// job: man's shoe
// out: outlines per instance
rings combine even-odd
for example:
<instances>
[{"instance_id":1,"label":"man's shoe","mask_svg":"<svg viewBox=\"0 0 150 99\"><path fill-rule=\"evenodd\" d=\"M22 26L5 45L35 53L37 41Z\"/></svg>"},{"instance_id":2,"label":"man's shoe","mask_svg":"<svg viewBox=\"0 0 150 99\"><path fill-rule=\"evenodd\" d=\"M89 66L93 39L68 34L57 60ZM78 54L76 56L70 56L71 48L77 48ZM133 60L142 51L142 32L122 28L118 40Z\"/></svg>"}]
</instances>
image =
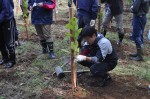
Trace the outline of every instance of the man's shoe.
<instances>
[{"instance_id":1,"label":"man's shoe","mask_svg":"<svg viewBox=\"0 0 150 99\"><path fill-rule=\"evenodd\" d=\"M55 57L54 52L49 52L50 59L55 59Z\"/></svg>"},{"instance_id":2,"label":"man's shoe","mask_svg":"<svg viewBox=\"0 0 150 99\"><path fill-rule=\"evenodd\" d=\"M101 86L99 87L104 87L110 84L111 80L112 80L110 76L107 76L107 77L101 80L99 84Z\"/></svg>"},{"instance_id":3,"label":"man's shoe","mask_svg":"<svg viewBox=\"0 0 150 99\"><path fill-rule=\"evenodd\" d=\"M137 57L132 57L134 56L129 57L130 60L139 61L143 61L143 57L139 55L135 56Z\"/></svg>"},{"instance_id":4,"label":"man's shoe","mask_svg":"<svg viewBox=\"0 0 150 99\"><path fill-rule=\"evenodd\" d=\"M137 53L133 53L135 54L129 54L129 57L137 57Z\"/></svg>"},{"instance_id":5,"label":"man's shoe","mask_svg":"<svg viewBox=\"0 0 150 99\"><path fill-rule=\"evenodd\" d=\"M2 65L6 63L7 63L7 61L2 59L0 61L0 65Z\"/></svg>"},{"instance_id":6,"label":"man's shoe","mask_svg":"<svg viewBox=\"0 0 150 99\"><path fill-rule=\"evenodd\" d=\"M11 68L17 63L15 62L9 61L9 62L5 64L5 68Z\"/></svg>"}]
</instances>

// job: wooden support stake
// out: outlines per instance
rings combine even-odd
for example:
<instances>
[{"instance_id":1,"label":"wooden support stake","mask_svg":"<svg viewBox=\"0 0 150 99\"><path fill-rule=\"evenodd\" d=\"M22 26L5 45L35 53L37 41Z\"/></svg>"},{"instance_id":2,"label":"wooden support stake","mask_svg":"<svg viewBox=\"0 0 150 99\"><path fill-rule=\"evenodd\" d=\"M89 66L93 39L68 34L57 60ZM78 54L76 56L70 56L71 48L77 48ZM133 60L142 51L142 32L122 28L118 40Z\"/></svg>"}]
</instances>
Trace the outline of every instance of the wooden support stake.
<instances>
[{"instance_id":1,"label":"wooden support stake","mask_svg":"<svg viewBox=\"0 0 150 99\"><path fill-rule=\"evenodd\" d=\"M16 0L16 17L18 15L19 5L20 5L19 0Z\"/></svg>"},{"instance_id":2,"label":"wooden support stake","mask_svg":"<svg viewBox=\"0 0 150 99\"><path fill-rule=\"evenodd\" d=\"M29 34L28 30L28 26L27 19L25 18L23 18L25 23L26 32L26 36L28 40L29 38L28 32Z\"/></svg>"},{"instance_id":3,"label":"wooden support stake","mask_svg":"<svg viewBox=\"0 0 150 99\"><path fill-rule=\"evenodd\" d=\"M71 73L72 74L72 88L73 90L78 86L76 85L76 66L74 62L74 55L75 55L75 51L73 49L71 49L71 72L73 72ZM71 0L71 7L69 7L69 17L70 17L70 22L73 15L73 11L72 11L72 0ZM74 38L73 37L70 38L70 42L74 42ZM73 31L71 29L70 32L71 34L73 34ZM71 43L70 43L71 44Z\"/></svg>"},{"instance_id":4,"label":"wooden support stake","mask_svg":"<svg viewBox=\"0 0 150 99\"><path fill-rule=\"evenodd\" d=\"M101 30L101 20L102 22L101 18L102 20L101 16L102 18L101 13L101 0L99 0L98 15L98 31L100 34Z\"/></svg>"}]
</instances>

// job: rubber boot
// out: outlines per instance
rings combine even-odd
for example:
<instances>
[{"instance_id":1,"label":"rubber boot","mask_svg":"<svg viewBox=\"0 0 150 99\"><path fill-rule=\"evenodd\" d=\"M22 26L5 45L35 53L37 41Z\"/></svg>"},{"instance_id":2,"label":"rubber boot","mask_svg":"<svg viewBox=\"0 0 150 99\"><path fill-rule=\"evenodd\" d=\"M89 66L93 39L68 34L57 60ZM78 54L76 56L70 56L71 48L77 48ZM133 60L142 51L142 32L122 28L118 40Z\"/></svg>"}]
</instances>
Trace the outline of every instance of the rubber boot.
<instances>
[{"instance_id":1,"label":"rubber boot","mask_svg":"<svg viewBox=\"0 0 150 99\"><path fill-rule=\"evenodd\" d=\"M117 43L117 45L121 46L122 45L123 37L124 39L124 34L122 32L118 32L118 35L119 39Z\"/></svg>"},{"instance_id":2,"label":"rubber boot","mask_svg":"<svg viewBox=\"0 0 150 99\"><path fill-rule=\"evenodd\" d=\"M9 68L13 67L16 63L16 58L15 51L11 51L10 53L9 51L9 58L10 58L8 62L5 64L5 68Z\"/></svg>"},{"instance_id":3,"label":"rubber boot","mask_svg":"<svg viewBox=\"0 0 150 99\"><path fill-rule=\"evenodd\" d=\"M139 61L143 61L143 56L142 58L143 52L143 48L141 47L142 48L137 48L137 56L130 56L129 59L132 60Z\"/></svg>"},{"instance_id":4,"label":"rubber boot","mask_svg":"<svg viewBox=\"0 0 150 99\"><path fill-rule=\"evenodd\" d=\"M105 37L107 32L106 28L105 30L104 28L102 31L103 36Z\"/></svg>"},{"instance_id":5,"label":"rubber boot","mask_svg":"<svg viewBox=\"0 0 150 99\"><path fill-rule=\"evenodd\" d=\"M2 65L8 62L9 58L8 55L8 51L1 51L2 59L0 59L0 65Z\"/></svg>"},{"instance_id":6,"label":"rubber boot","mask_svg":"<svg viewBox=\"0 0 150 99\"><path fill-rule=\"evenodd\" d=\"M112 80L109 74L106 75L108 76L103 77L103 78L100 82L100 84L99 82L100 87L104 87L110 84L111 80Z\"/></svg>"},{"instance_id":7,"label":"rubber boot","mask_svg":"<svg viewBox=\"0 0 150 99\"><path fill-rule=\"evenodd\" d=\"M40 43L42 47L42 53L44 54L48 53L47 49L47 45L46 40L41 40Z\"/></svg>"},{"instance_id":8,"label":"rubber boot","mask_svg":"<svg viewBox=\"0 0 150 99\"><path fill-rule=\"evenodd\" d=\"M54 59L55 57L53 49L54 49L53 46L53 42L47 42L48 50L48 54L49 52L50 59Z\"/></svg>"}]
</instances>

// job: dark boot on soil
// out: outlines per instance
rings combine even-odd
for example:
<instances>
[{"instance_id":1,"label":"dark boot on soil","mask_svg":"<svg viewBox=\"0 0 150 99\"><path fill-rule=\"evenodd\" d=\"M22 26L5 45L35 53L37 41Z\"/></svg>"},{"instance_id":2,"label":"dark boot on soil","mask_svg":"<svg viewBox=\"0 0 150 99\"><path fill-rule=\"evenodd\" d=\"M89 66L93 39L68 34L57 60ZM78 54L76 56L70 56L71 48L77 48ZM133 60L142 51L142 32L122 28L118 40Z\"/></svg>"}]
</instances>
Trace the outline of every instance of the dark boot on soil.
<instances>
[{"instance_id":1,"label":"dark boot on soil","mask_svg":"<svg viewBox=\"0 0 150 99\"><path fill-rule=\"evenodd\" d=\"M109 85L112 80L110 76L109 75L107 76L100 81L99 83L100 87L104 87Z\"/></svg>"},{"instance_id":2,"label":"dark boot on soil","mask_svg":"<svg viewBox=\"0 0 150 99\"><path fill-rule=\"evenodd\" d=\"M8 55L8 51L1 51L2 59L0 59L0 65L2 65L8 62L9 58Z\"/></svg>"},{"instance_id":3,"label":"dark boot on soil","mask_svg":"<svg viewBox=\"0 0 150 99\"><path fill-rule=\"evenodd\" d=\"M19 40L15 41L15 47L21 46L21 44Z\"/></svg>"},{"instance_id":4,"label":"dark boot on soil","mask_svg":"<svg viewBox=\"0 0 150 99\"><path fill-rule=\"evenodd\" d=\"M132 53L134 54L129 54L129 57L137 57L137 53Z\"/></svg>"},{"instance_id":5,"label":"dark boot on soil","mask_svg":"<svg viewBox=\"0 0 150 99\"><path fill-rule=\"evenodd\" d=\"M137 48L137 56L130 56L129 59L132 60L139 61L143 61L143 56L142 58L143 52L143 48L141 47L142 48Z\"/></svg>"},{"instance_id":6,"label":"dark boot on soil","mask_svg":"<svg viewBox=\"0 0 150 99\"><path fill-rule=\"evenodd\" d=\"M40 43L42 47L42 53L44 54L48 53L47 48L48 47L46 41L47 40L41 40Z\"/></svg>"},{"instance_id":7,"label":"dark boot on soil","mask_svg":"<svg viewBox=\"0 0 150 99\"><path fill-rule=\"evenodd\" d=\"M47 42L49 55L50 57L50 59L55 59L55 57L53 49L54 49L53 46L53 42Z\"/></svg>"},{"instance_id":8,"label":"dark boot on soil","mask_svg":"<svg viewBox=\"0 0 150 99\"><path fill-rule=\"evenodd\" d=\"M122 42L124 37L124 33L120 31L122 30L118 29L117 28L118 33L119 41L118 39L117 45L120 46L122 45Z\"/></svg>"},{"instance_id":9,"label":"dark boot on soil","mask_svg":"<svg viewBox=\"0 0 150 99\"><path fill-rule=\"evenodd\" d=\"M10 60L5 64L5 68L9 68L13 67L16 63L16 58L15 51L9 53Z\"/></svg>"},{"instance_id":10,"label":"dark boot on soil","mask_svg":"<svg viewBox=\"0 0 150 99\"><path fill-rule=\"evenodd\" d=\"M107 31L106 29L102 29L102 33L105 38Z\"/></svg>"}]
</instances>

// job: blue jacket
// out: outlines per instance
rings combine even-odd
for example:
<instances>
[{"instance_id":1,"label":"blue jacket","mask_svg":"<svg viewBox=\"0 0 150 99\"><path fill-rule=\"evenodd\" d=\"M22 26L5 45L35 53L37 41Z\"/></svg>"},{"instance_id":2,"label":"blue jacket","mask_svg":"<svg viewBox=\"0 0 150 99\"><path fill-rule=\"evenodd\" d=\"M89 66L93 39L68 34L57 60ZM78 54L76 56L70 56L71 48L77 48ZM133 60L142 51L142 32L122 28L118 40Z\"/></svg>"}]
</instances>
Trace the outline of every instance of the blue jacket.
<instances>
[{"instance_id":1,"label":"blue jacket","mask_svg":"<svg viewBox=\"0 0 150 99\"><path fill-rule=\"evenodd\" d=\"M78 5L77 9L78 7L78 16L81 16L79 15L84 16L89 16L90 18L95 20L97 18L98 8L98 0L77 0L77 5L78 3L77 7Z\"/></svg>"},{"instance_id":2,"label":"blue jacket","mask_svg":"<svg viewBox=\"0 0 150 99\"><path fill-rule=\"evenodd\" d=\"M10 0L0 0L0 23L2 23L4 21L10 20L14 18L13 6L13 2Z\"/></svg>"},{"instance_id":3,"label":"blue jacket","mask_svg":"<svg viewBox=\"0 0 150 99\"><path fill-rule=\"evenodd\" d=\"M34 7L32 11L31 18L32 24L40 24L38 25L47 24L52 24L53 10L47 9L43 7L35 6L37 7ZM34 3L39 3L43 2L45 4L52 4L53 3L52 0L29 0L28 3L29 8L31 5L32 7Z\"/></svg>"}]
</instances>

